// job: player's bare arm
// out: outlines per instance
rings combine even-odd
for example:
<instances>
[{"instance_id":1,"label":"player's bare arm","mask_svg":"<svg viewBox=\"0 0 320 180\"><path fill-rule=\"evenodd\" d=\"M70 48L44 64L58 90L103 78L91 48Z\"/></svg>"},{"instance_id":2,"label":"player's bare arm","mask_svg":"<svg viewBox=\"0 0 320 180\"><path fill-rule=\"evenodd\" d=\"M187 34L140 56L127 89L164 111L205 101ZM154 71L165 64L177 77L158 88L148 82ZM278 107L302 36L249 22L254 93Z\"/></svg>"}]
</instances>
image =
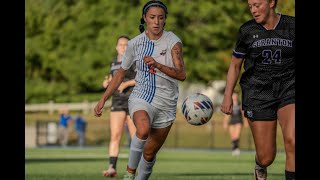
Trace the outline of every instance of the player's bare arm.
<instances>
[{"instance_id":1,"label":"player's bare arm","mask_svg":"<svg viewBox=\"0 0 320 180\"><path fill-rule=\"evenodd\" d=\"M234 88L239 76L243 61L243 59L235 58L237 57L232 56L232 58L228 71L227 78L227 82L224 94L224 98L222 103L221 106L221 111L226 114L231 114L232 110L232 95Z\"/></svg>"},{"instance_id":2,"label":"player's bare arm","mask_svg":"<svg viewBox=\"0 0 320 180\"><path fill-rule=\"evenodd\" d=\"M123 80L125 75L125 71L124 69L120 67L120 68L110 82L107 89L106 90L102 97L105 102L114 92L119 87Z\"/></svg>"},{"instance_id":3,"label":"player's bare arm","mask_svg":"<svg viewBox=\"0 0 320 180\"><path fill-rule=\"evenodd\" d=\"M182 44L180 43L176 43L172 49L171 52L173 59L173 61L175 68L169 68L170 71L173 71L173 74L176 74L178 80L182 80L182 81L186 79L186 76L184 63L183 59ZM168 74L169 76L171 75L169 74Z\"/></svg>"},{"instance_id":4,"label":"player's bare arm","mask_svg":"<svg viewBox=\"0 0 320 180\"><path fill-rule=\"evenodd\" d=\"M131 86L134 86L135 84L135 80L133 79L125 82L122 82L118 88L118 91L121 93L127 88Z\"/></svg>"},{"instance_id":5,"label":"player's bare arm","mask_svg":"<svg viewBox=\"0 0 320 180\"><path fill-rule=\"evenodd\" d=\"M178 80L184 81L186 78L186 76L184 64L182 50L182 44L180 43L176 43L172 49L171 52L173 59L174 67L169 67L157 62L151 57L145 57L144 61L149 65L152 65L161 71L169 76Z\"/></svg>"},{"instance_id":6,"label":"player's bare arm","mask_svg":"<svg viewBox=\"0 0 320 180\"><path fill-rule=\"evenodd\" d=\"M229 67L227 77L227 81L226 88L224 94L226 96L232 96L233 90L238 79L240 72L243 61L243 59L237 58L234 56L232 56L231 62Z\"/></svg>"},{"instance_id":7,"label":"player's bare arm","mask_svg":"<svg viewBox=\"0 0 320 180\"><path fill-rule=\"evenodd\" d=\"M95 116L100 117L102 114L102 109L104 106L105 102L114 92L120 85L124 78L125 74L125 70L122 68L120 68L117 72L115 76L112 79L108 85L108 86L105 92L94 109L95 115Z\"/></svg>"}]
</instances>

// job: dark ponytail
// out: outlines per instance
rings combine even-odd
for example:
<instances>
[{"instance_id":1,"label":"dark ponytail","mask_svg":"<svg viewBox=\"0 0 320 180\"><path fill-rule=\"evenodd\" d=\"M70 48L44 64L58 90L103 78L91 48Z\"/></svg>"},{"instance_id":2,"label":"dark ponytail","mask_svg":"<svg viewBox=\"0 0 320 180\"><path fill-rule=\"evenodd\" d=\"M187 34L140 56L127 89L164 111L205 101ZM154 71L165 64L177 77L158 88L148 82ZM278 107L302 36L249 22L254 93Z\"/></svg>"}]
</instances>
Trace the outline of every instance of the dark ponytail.
<instances>
[{"instance_id":1,"label":"dark ponytail","mask_svg":"<svg viewBox=\"0 0 320 180\"><path fill-rule=\"evenodd\" d=\"M144 32L145 28L144 29L144 24L145 22L143 16L140 20L140 22L139 29L141 33Z\"/></svg>"}]
</instances>

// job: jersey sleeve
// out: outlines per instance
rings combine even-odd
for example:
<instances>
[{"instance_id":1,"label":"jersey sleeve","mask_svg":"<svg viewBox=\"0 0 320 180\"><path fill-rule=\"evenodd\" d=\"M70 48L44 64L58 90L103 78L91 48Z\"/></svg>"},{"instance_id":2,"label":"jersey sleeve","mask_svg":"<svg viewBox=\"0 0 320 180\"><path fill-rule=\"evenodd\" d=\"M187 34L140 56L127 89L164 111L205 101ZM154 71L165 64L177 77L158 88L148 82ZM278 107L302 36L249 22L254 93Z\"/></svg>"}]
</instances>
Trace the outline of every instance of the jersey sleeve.
<instances>
[{"instance_id":1,"label":"jersey sleeve","mask_svg":"<svg viewBox=\"0 0 320 180\"><path fill-rule=\"evenodd\" d=\"M128 45L124 54L122 57L122 61L121 66L124 70L128 70L132 65L134 61L134 53L133 44L131 40L128 43Z\"/></svg>"},{"instance_id":2,"label":"jersey sleeve","mask_svg":"<svg viewBox=\"0 0 320 180\"><path fill-rule=\"evenodd\" d=\"M169 37L170 41L169 46L170 50L173 48L176 43L180 42L182 45L182 42L180 38L174 34L175 33L170 32L170 39Z\"/></svg>"},{"instance_id":3,"label":"jersey sleeve","mask_svg":"<svg viewBox=\"0 0 320 180\"><path fill-rule=\"evenodd\" d=\"M233 51L233 56L235 56L237 58L244 58L245 54L246 56L247 46L245 42L245 35L241 28L240 27L238 34L237 39L234 50Z\"/></svg>"}]
</instances>

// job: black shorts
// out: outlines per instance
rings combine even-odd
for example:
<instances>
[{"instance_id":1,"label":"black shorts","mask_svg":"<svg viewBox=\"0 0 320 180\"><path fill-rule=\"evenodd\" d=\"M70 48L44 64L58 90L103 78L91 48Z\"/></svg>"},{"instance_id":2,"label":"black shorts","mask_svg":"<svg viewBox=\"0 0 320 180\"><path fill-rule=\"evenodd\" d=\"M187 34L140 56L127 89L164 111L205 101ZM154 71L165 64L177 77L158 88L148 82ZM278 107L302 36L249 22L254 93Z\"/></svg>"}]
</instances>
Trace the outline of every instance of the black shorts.
<instances>
[{"instance_id":1,"label":"black shorts","mask_svg":"<svg viewBox=\"0 0 320 180\"><path fill-rule=\"evenodd\" d=\"M254 87L248 88L242 85L242 107L244 111L244 116L251 120L266 120L268 121L277 120L277 110L289 104L295 104L295 88L294 83L288 86L288 84L280 84L277 82L268 86L268 85L258 88Z\"/></svg>"},{"instance_id":2,"label":"black shorts","mask_svg":"<svg viewBox=\"0 0 320 180\"><path fill-rule=\"evenodd\" d=\"M123 99L114 99L113 97L111 106L110 110L113 112L120 111L125 111L128 116L129 113L128 104L128 100L127 98Z\"/></svg>"},{"instance_id":3,"label":"black shorts","mask_svg":"<svg viewBox=\"0 0 320 180\"><path fill-rule=\"evenodd\" d=\"M229 122L229 125L239 124L237 123L243 124L243 122L242 118L232 118L232 116Z\"/></svg>"}]
</instances>

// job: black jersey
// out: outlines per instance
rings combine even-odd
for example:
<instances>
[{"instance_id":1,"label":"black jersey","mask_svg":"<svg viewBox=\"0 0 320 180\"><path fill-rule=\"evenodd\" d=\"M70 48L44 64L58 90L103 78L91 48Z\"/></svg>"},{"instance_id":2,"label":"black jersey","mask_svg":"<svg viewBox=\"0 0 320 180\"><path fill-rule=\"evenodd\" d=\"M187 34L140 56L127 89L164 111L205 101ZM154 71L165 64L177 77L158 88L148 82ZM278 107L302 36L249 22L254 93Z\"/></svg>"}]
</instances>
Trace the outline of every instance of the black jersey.
<instances>
[{"instance_id":1,"label":"black jersey","mask_svg":"<svg viewBox=\"0 0 320 180\"><path fill-rule=\"evenodd\" d=\"M265 106L271 105L265 101L279 100L288 96L294 97L295 77L295 17L285 15L281 15L279 22L274 29L268 30L253 19L245 23L240 27L237 42L233 54L235 57L244 59L244 72L241 77L240 84L244 91L248 90L249 94L245 92L248 96L247 97L257 100L254 105L263 108L265 102ZM291 93L285 93L289 91Z\"/></svg>"},{"instance_id":2,"label":"black jersey","mask_svg":"<svg viewBox=\"0 0 320 180\"><path fill-rule=\"evenodd\" d=\"M124 89L122 93L118 93L120 92L116 90L113 94L112 101L125 100L127 101L133 89L133 86L131 86ZM136 67L134 63L126 72L124 77L123 82L129 81L130 80L135 79L136 73ZM110 74L111 74L113 78L119 69L121 65L121 62L117 61L117 58L114 58L110 66Z\"/></svg>"}]
</instances>

